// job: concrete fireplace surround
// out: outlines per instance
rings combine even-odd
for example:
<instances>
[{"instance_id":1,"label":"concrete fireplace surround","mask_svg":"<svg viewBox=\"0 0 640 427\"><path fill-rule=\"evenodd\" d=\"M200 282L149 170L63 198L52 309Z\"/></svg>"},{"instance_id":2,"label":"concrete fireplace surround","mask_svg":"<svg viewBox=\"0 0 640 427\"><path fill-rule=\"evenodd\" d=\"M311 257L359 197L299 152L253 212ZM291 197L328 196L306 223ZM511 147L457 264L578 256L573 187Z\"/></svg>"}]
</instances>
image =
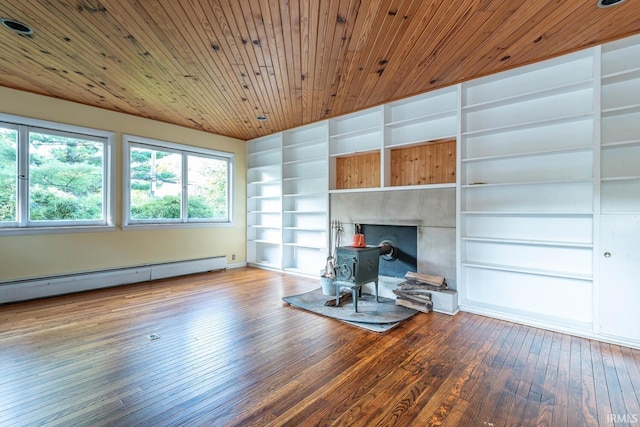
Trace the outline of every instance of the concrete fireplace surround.
<instances>
[{"instance_id":1,"label":"concrete fireplace surround","mask_svg":"<svg viewBox=\"0 0 640 427\"><path fill-rule=\"evenodd\" d=\"M330 219L342 221L344 228L344 238L341 245L349 245L352 240L355 224L406 225L417 226L418 234L417 238L418 272L431 275L445 276L450 291L433 292L434 310L454 315L458 310L456 276L456 209L454 188L442 188L440 189L424 189L356 192L334 193L330 195ZM392 291L402 279L381 277L379 287L380 296L396 298ZM365 292L372 291L364 285Z\"/></svg>"}]
</instances>

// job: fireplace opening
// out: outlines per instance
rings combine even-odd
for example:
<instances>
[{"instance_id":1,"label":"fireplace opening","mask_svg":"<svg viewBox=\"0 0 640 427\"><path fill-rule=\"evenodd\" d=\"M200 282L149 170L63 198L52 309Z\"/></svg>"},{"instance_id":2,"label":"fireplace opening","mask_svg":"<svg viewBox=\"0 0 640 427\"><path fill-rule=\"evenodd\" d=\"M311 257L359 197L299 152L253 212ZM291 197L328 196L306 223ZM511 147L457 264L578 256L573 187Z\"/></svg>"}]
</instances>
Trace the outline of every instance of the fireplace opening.
<instances>
[{"instance_id":1,"label":"fireplace opening","mask_svg":"<svg viewBox=\"0 0 640 427\"><path fill-rule=\"evenodd\" d=\"M379 246L388 245L396 248L393 252L386 254L380 256L379 269L379 275L391 277L404 277L408 271L417 272L417 226L405 226L370 224L361 224L362 232L365 236L365 244L368 246Z\"/></svg>"}]
</instances>

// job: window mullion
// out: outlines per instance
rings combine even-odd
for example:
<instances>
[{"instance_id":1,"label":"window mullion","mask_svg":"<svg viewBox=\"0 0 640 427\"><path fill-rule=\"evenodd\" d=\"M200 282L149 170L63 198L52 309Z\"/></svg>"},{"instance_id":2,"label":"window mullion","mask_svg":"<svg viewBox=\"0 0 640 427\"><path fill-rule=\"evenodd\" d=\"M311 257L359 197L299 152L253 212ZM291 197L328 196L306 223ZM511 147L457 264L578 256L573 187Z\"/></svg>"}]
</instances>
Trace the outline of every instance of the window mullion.
<instances>
[{"instance_id":1,"label":"window mullion","mask_svg":"<svg viewBox=\"0 0 640 427\"><path fill-rule=\"evenodd\" d=\"M17 189L18 193L17 208L17 217L18 227L26 227L28 223L29 212L28 208L29 202L29 126L20 125L18 131L18 148L17 152L18 170L18 176Z\"/></svg>"},{"instance_id":2,"label":"window mullion","mask_svg":"<svg viewBox=\"0 0 640 427\"><path fill-rule=\"evenodd\" d=\"M188 196L189 198L188 189L188 155L182 151L182 183L181 202L182 210L181 219L184 223L188 222Z\"/></svg>"}]
</instances>

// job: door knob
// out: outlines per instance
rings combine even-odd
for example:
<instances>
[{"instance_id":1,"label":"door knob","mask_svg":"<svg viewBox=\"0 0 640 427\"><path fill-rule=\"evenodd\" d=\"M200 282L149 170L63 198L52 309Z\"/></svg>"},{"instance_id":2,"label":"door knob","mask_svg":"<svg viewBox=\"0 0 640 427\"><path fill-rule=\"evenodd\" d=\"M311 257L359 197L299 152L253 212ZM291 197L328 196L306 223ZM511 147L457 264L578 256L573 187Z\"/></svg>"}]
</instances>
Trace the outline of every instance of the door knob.
<instances>
[{"instance_id":1,"label":"door knob","mask_svg":"<svg viewBox=\"0 0 640 427\"><path fill-rule=\"evenodd\" d=\"M609 258L611 257L611 253L609 252L605 252L604 255L604 257Z\"/></svg>"}]
</instances>

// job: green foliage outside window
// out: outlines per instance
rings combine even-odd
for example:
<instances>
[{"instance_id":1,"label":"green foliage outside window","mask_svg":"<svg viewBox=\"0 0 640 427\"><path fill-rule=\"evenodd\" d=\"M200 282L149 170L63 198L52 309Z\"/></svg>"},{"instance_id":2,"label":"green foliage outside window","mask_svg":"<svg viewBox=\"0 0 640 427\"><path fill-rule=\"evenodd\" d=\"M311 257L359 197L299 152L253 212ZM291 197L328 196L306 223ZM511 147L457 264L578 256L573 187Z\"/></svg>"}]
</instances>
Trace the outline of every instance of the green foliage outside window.
<instances>
[{"instance_id":1,"label":"green foliage outside window","mask_svg":"<svg viewBox=\"0 0 640 427\"><path fill-rule=\"evenodd\" d=\"M102 143L80 139L30 132L29 137L29 170L21 173L22 179L28 182L29 198L28 209L30 221L89 220L99 220L103 218L103 158L104 148ZM18 146L18 133L15 129L0 128L0 222L17 222L17 204L18 170L17 158Z\"/></svg>"},{"instance_id":2,"label":"green foliage outside window","mask_svg":"<svg viewBox=\"0 0 640 427\"><path fill-rule=\"evenodd\" d=\"M103 145L97 142L37 133L30 133L29 184L29 219L33 221L82 220L98 220L103 218Z\"/></svg>"},{"instance_id":3,"label":"green foliage outside window","mask_svg":"<svg viewBox=\"0 0 640 427\"><path fill-rule=\"evenodd\" d=\"M17 174L17 134L16 130L0 128L0 222L16 221Z\"/></svg>"},{"instance_id":4,"label":"green foliage outside window","mask_svg":"<svg viewBox=\"0 0 640 427\"><path fill-rule=\"evenodd\" d=\"M134 220L178 220L184 217L181 209L183 196L187 198L188 219L223 220L228 219L227 162L213 157L190 155L133 146L130 151L130 217ZM189 167L186 176L188 183L186 193L181 182L184 172L181 167L185 155Z\"/></svg>"}]
</instances>

